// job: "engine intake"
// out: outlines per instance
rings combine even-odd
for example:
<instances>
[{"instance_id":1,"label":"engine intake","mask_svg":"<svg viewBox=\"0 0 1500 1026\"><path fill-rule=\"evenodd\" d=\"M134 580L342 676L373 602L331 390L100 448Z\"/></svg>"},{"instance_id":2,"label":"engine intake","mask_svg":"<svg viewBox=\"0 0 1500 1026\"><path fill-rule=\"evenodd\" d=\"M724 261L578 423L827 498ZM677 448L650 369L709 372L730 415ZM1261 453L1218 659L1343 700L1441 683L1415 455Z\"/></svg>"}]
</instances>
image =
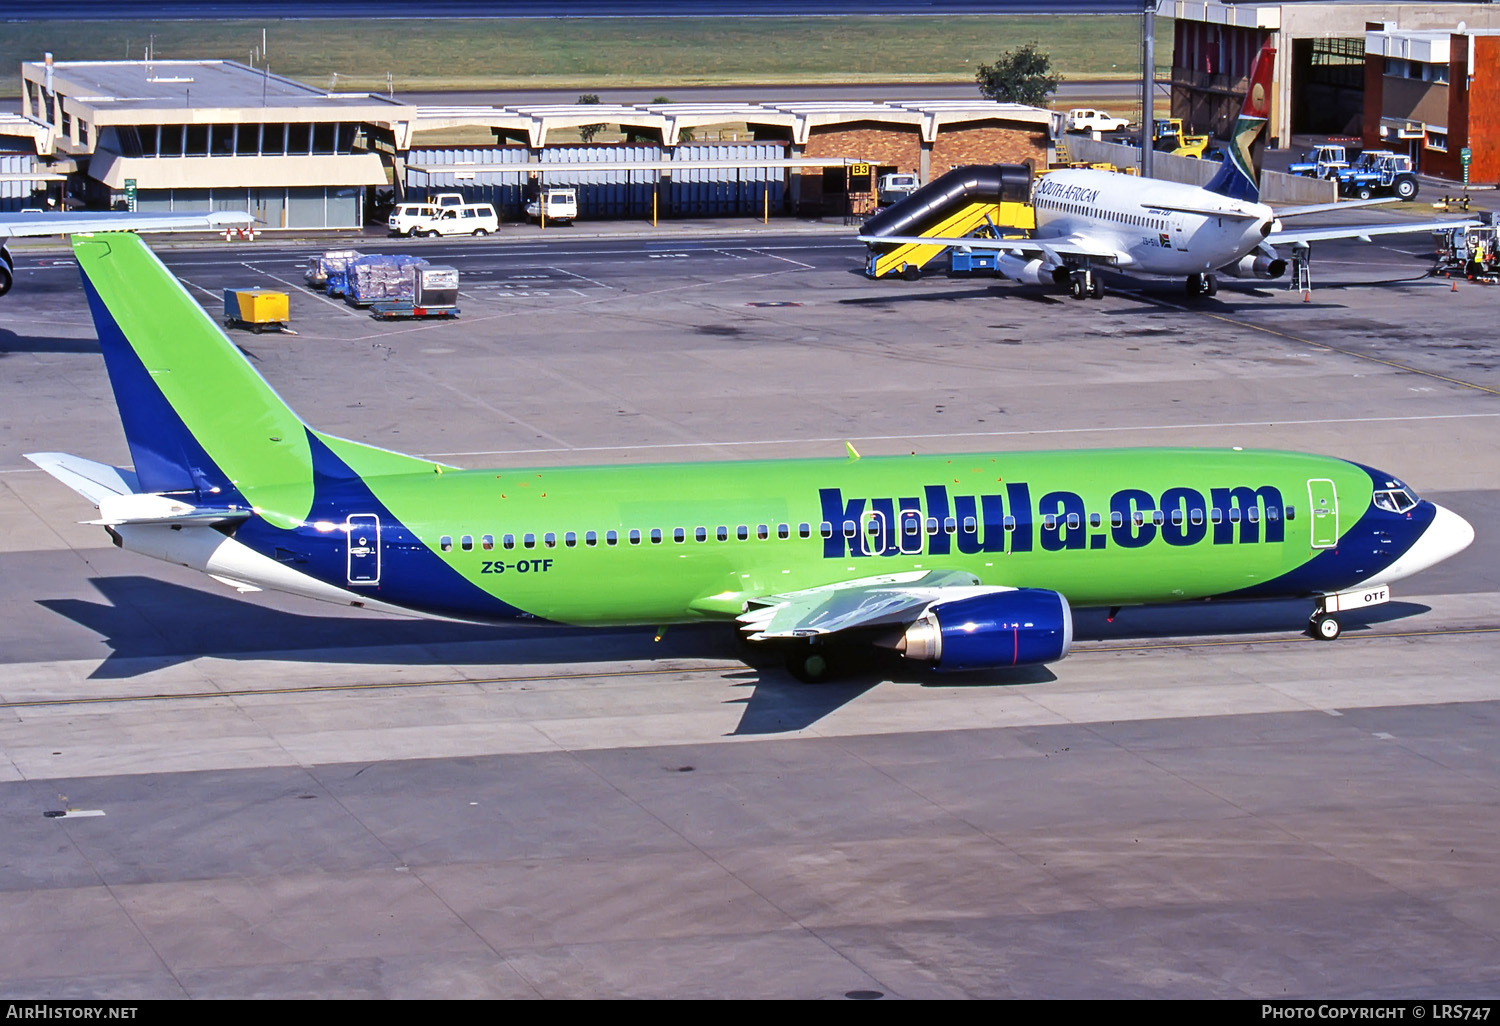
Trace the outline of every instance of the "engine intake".
<instances>
[{"instance_id":1,"label":"engine intake","mask_svg":"<svg viewBox=\"0 0 1500 1026\"><path fill-rule=\"evenodd\" d=\"M1072 644L1073 628L1070 606L1062 595L1051 590L1026 588L986 593L933 603L906 631L896 647L906 658L926 662L941 672L1037 665L1064 658Z\"/></svg>"}]
</instances>

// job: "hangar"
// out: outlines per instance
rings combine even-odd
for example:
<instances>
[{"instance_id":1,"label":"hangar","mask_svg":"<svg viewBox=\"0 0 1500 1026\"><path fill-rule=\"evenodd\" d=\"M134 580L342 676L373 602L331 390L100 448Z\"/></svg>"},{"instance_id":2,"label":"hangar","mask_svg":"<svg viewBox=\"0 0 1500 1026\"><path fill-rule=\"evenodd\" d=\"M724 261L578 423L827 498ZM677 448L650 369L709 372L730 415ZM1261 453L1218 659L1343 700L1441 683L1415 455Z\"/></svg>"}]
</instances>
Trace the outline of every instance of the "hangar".
<instances>
[{"instance_id":1,"label":"hangar","mask_svg":"<svg viewBox=\"0 0 1500 1026\"><path fill-rule=\"evenodd\" d=\"M1256 53L1268 38L1278 45L1269 144L1286 149L1294 134L1361 135L1367 109L1366 31L1454 30L1461 24L1469 29L1500 29L1500 7L1482 3L1374 3L1352 2L1239 3L1220 0L1162 0L1159 12L1175 19L1171 76L1171 110L1194 130L1227 139L1243 97Z\"/></svg>"}]
</instances>

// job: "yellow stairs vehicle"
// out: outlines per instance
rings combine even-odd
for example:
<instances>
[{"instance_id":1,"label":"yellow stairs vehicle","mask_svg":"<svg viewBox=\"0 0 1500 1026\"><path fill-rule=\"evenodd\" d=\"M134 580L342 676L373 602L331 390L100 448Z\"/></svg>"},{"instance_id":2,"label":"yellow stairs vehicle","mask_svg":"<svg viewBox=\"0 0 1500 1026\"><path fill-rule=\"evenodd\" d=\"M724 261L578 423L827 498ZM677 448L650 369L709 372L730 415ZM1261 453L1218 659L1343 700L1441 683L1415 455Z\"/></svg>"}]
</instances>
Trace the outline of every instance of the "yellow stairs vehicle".
<instances>
[{"instance_id":1,"label":"yellow stairs vehicle","mask_svg":"<svg viewBox=\"0 0 1500 1026\"><path fill-rule=\"evenodd\" d=\"M963 238L998 227L1008 233L1034 230L1036 213L1030 203L1031 172L1025 165L973 165L959 167L871 217L863 226L862 236L878 236ZM871 242L866 274L876 279L895 273L914 281L925 266L949 247L942 244L903 242L885 246Z\"/></svg>"}]
</instances>

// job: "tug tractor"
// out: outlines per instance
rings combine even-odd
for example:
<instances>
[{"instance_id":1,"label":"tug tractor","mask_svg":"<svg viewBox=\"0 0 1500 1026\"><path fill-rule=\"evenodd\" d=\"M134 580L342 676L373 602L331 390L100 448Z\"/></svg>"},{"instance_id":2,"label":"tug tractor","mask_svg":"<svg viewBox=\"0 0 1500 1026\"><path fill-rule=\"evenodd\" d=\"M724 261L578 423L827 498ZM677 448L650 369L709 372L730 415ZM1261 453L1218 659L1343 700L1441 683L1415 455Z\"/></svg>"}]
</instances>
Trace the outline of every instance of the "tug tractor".
<instances>
[{"instance_id":1,"label":"tug tractor","mask_svg":"<svg viewBox=\"0 0 1500 1026\"><path fill-rule=\"evenodd\" d=\"M1166 152L1176 156L1204 158L1211 138L1207 135L1193 135L1185 134L1183 120L1179 118L1155 119L1153 129L1153 149L1159 152Z\"/></svg>"},{"instance_id":2,"label":"tug tractor","mask_svg":"<svg viewBox=\"0 0 1500 1026\"><path fill-rule=\"evenodd\" d=\"M1349 167L1348 153L1345 146L1337 144L1325 144L1318 146L1312 151L1304 155L1304 161L1292 163L1288 170L1290 174L1305 177L1311 177L1323 180L1334 178Z\"/></svg>"},{"instance_id":3,"label":"tug tractor","mask_svg":"<svg viewBox=\"0 0 1500 1026\"><path fill-rule=\"evenodd\" d=\"M1364 200L1378 194L1393 194L1401 200L1415 199L1419 189L1411 156L1387 150L1370 150L1362 153L1358 162L1336 173L1341 194Z\"/></svg>"}]
</instances>

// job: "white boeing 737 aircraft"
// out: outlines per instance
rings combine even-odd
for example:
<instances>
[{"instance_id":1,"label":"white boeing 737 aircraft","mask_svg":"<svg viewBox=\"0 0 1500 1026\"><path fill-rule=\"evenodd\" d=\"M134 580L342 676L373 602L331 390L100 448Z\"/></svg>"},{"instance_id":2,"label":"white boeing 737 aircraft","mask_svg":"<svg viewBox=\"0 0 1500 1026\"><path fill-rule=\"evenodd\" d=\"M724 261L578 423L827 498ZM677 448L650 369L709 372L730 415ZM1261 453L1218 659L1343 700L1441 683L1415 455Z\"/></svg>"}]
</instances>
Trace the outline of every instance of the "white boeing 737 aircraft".
<instances>
[{"instance_id":1,"label":"white boeing 737 aircraft","mask_svg":"<svg viewBox=\"0 0 1500 1026\"><path fill-rule=\"evenodd\" d=\"M1031 192L1037 226L1029 238L995 240L884 235L860 235L871 247L917 244L998 249L998 271L1021 283L1067 285L1073 298L1102 297L1104 288L1095 270L1101 267L1148 275L1185 278L1189 295L1213 295L1217 290L1216 272L1244 278L1279 278L1288 262L1276 253L1278 244L1301 249L1304 260L1311 241L1427 231L1467 223L1454 221L1365 225L1286 232L1273 209L1260 201L1252 147L1267 123L1274 48L1266 46L1259 55L1226 160L1210 183L1201 187L1094 169L1063 169L1037 176ZM1283 211L1282 218L1351 207L1350 203L1306 206Z\"/></svg>"}]
</instances>

